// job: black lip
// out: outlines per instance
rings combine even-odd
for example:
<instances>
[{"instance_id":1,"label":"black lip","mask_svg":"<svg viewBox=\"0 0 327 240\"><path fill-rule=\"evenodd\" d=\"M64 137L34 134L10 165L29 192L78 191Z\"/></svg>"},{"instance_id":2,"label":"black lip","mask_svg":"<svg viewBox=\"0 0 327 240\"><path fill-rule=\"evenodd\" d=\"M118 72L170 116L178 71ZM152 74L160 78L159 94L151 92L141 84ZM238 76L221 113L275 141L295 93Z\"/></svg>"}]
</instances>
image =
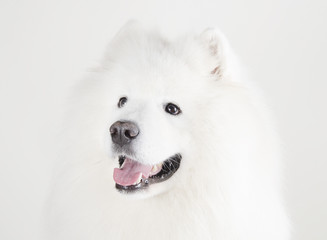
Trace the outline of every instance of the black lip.
<instances>
[{"instance_id":1,"label":"black lip","mask_svg":"<svg viewBox=\"0 0 327 240\"><path fill-rule=\"evenodd\" d=\"M135 185L125 186L120 185L116 183L115 187L119 192L126 193L133 193L142 190L148 189L151 184L154 184L162 182L167 180L179 169L182 158L181 154L176 154L164 161L163 164L161 171L155 175L152 176L146 179L142 179L141 182ZM121 167L125 159L125 157L120 155L119 160L119 166Z\"/></svg>"}]
</instances>

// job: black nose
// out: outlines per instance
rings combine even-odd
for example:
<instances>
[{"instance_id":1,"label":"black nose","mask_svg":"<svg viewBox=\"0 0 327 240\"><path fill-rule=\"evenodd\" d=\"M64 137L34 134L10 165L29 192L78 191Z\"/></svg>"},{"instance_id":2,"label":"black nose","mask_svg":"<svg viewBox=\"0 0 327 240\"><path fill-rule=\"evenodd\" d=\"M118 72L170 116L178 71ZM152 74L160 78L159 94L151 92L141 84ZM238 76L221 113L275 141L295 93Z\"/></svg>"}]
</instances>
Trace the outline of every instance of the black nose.
<instances>
[{"instance_id":1,"label":"black nose","mask_svg":"<svg viewBox=\"0 0 327 240\"><path fill-rule=\"evenodd\" d=\"M139 130L135 123L128 121L116 121L110 128L110 132L112 139L113 142L121 146L121 147L129 143L138 136L139 132Z\"/></svg>"}]
</instances>

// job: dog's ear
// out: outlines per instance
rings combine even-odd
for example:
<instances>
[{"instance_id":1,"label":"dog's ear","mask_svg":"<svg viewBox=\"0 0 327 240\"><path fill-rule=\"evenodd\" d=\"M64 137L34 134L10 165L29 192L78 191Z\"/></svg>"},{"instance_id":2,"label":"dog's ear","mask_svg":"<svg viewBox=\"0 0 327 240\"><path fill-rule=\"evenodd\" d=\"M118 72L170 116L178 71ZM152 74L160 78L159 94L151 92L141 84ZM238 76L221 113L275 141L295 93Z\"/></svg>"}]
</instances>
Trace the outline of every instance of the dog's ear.
<instances>
[{"instance_id":1,"label":"dog's ear","mask_svg":"<svg viewBox=\"0 0 327 240\"><path fill-rule=\"evenodd\" d=\"M123 25L114 37L111 42L111 45L118 45L120 42L125 41L131 40L145 33L145 30L140 22L136 20L129 20L128 22Z\"/></svg>"},{"instance_id":2,"label":"dog's ear","mask_svg":"<svg viewBox=\"0 0 327 240\"><path fill-rule=\"evenodd\" d=\"M133 35L142 33L143 31L144 33L144 29L141 23L138 21L134 19L130 20L126 23L121 28L116 35L115 39L122 37L126 37L129 35L133 36Z\"/></svg>"},{"instance_id":3,"label":"dog's ear","mask_svg":"<svg viewBox=\"0 0 327 240\"><path fill-rule=\"evenodd\" d=\"M233 81L237 81L235 71L238 71L238 67L236 66L238 61L235 56L225 36L219 29L213 28L208 28L200 35L200 39L201 43L209 55L211 66L210 72L217 81L222 79L227 80L231 78L233 72Z\"/></svg>"},{"instance_id":4,"label":"dog's ear","mask_svg":"<svg viewBox=\"0 0 327 240\"><path fill-rule=\"evenodd\" d=\"M147 32L147 30L143 27L141 23L135 20L130 20L122 26L113 38L112 38L107 47L105 57L104 55L105 60L104 63L110 62L114 62L121 51L127 51L127 49L130 49L130 46L137 46L140 41L140 39L142 39L146 36Z\"/></svg>"}]
</instances>

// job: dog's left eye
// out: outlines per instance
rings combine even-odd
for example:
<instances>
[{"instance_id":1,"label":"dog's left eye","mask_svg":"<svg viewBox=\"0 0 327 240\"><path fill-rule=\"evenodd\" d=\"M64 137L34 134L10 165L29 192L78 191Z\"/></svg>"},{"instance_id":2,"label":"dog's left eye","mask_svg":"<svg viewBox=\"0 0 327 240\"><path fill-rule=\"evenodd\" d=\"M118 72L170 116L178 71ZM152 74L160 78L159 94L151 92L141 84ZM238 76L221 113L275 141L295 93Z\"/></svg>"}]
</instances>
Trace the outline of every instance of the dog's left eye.
<instances>
[{"instance_id":1,"label":"dog's left eye","mask_svg":"<svg viewBox=\"0 0 327 240\"><path fill-rule=\"evenodd\" d=\"M123 107L126 103L127 102L127 98L125 97L124 97L120 98L120 99L117 105L118 105L119 108Z\"/></svg>"},{"instance_id":2,"label":"dog's left eye","mask_svg":"<svg viewBox=\"0 0 327 240\"><path fill-rule=\"evenodd\" d=\"M177 115L181 113L181 109L176 105L172 103L168 103L165 108L165 111L170 114L173 115Z\"/></svg>"}]
</instances>

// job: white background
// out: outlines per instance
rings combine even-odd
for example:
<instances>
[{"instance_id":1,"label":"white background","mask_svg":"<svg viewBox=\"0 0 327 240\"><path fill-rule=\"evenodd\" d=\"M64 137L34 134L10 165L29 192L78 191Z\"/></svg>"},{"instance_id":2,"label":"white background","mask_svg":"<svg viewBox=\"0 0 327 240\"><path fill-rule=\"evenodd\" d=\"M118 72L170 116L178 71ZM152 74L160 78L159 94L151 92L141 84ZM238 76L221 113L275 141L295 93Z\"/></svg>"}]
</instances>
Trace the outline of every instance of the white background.
<instances>
[{"instance_id":1,"label":"white background","mask_svg":"<svg viewBox=\"0 0 327 240\"><path fill-rule=\"evenodd\" d=\"M41 212L53 162L50 158L56 150L41 143L55 133L61 101L72 83L82 77L86 70L96 64L109 40L126 21L132 18L140 20L144 25L159 25L163 32L174 36L192 30L200 33L205 27L218 26L225 32L235 50L249 69L254 80L263 88L274 111L284 144L285 158L285 194L294 229L293 239L302 240L327 240L327 199L326 186L327 182L326 125L327 121L326 104L327 76L326 72L327 58L327 0L279 0L269 1L255 0L203 1L143 0L116 1L110 0L41 1L31 0L27 1L1 0L0 5L0 239L37 239Z\"/></svg>"}]
</instances>

